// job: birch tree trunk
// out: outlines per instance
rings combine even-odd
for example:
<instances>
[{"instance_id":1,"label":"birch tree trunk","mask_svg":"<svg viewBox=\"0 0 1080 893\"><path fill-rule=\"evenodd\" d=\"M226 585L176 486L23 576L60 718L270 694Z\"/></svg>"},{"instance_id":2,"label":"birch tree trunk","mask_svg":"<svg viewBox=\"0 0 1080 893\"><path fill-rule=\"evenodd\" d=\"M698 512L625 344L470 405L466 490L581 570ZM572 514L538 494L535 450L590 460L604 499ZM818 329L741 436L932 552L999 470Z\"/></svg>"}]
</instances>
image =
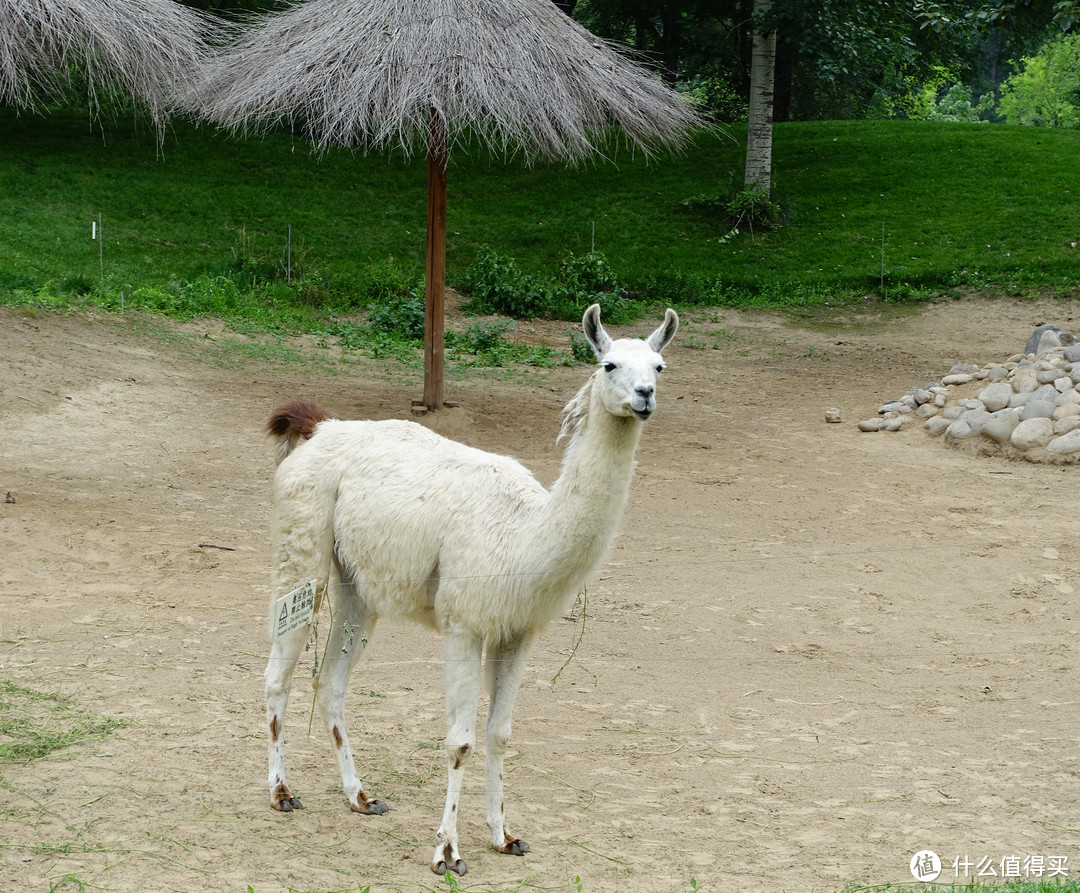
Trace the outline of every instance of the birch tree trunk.
<instances>
[{"instance_id":1,"label":"birch tree trunk","mask_svg":"<svg viewBox=\"0 0 1080 893\"><path fill-rule=\"evenodd\" d=\"M763 33L760 29L760 17L769 12L773 0L753 0L754 29L751 67L746 161L744 187L769 193L771 189L772 143L776 49L776 32Z\"/></svg>"}]
</instances>

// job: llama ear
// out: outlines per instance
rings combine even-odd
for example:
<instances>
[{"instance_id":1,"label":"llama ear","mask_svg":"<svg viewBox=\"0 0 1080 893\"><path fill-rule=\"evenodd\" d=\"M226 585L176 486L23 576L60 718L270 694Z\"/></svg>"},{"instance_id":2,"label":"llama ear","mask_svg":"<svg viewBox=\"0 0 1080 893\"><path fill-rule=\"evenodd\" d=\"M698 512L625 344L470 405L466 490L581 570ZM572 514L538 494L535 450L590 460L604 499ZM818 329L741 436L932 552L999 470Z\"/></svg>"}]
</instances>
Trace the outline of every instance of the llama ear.
<instances>
[{"instance_id":1,"label":"llama ear","mask_svg":"<svg viewBox=\"0 0 1080 893\"><path fill-rule=\"evenodd\" d=\"M668 308L663 323L648 337L647 342L654 351L661 353L674 337L678 328L679 319L674 309Z\"/></svg>"},{"instance_id":2,"label":"llama ear","mask_svg":"<svg viewBox=\"0 0 1080 893\"><path fill-rule=\"evenodd\" d=\"M583 319L583 329L585 336L590 343L598 360L607 353L613 341L600 323L600 304L592 304L585 312Z\"/></svg>"}]
</instances>

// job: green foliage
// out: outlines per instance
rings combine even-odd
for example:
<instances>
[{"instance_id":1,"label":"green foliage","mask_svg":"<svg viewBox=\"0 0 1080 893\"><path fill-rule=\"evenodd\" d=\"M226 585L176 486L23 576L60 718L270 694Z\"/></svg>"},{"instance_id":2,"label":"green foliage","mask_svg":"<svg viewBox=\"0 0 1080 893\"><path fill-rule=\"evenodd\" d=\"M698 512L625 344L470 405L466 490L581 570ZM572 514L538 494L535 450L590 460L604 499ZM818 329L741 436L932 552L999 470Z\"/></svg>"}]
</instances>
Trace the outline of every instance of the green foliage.
<instances>
[{"instance_id":1,"label":"green foliage","mask_svg":"<svg viewBox=\"0 0 1080 893\"><path fill-rule=\"evenodd\" d=\"M474 262L466 271L458 285L469 298L464 306L466 312L476 314L496 314L525 319L541 316L573 320L579 319L591 303L602 303L605 319L613 324L630 323L640 317L642 310L640 302L630 299L619 283L612 267L603 254L593 251L576 257L572 252L563 259L554 278L523 273L514 259L501 255L489 247L481 245Z\"/></svg>"},{"instance_id":2,"label":"green foliage","mask_svg":"<svg viewBox=\"0 0 1080 893\"><path fill-rule=\"evenodd\" d=\"M513 259L499 254L489 246L480 246L477 250L475 261L469 266L459 284L461 291L469 297L463 309L468 313L481 314L498 314L525 319L537 317L550 310L552 301L550 292L545 283L536 277L524 274Z\"/></svg>"},{"instance_id":3,"label":"green foliage","mask_svg":"<svg viewBox=\"0 0 1080 893\"><path fill-rule=\"evenodd\" d=\"M680 91L694 102L702 113L711 120L721 124L746 121L748 114L748 100L726 79L713 76L701 76L679 86Z\"/></svg>"},{"instance_id":4,"label":"green foliage","mask_svg":"<svg viewBox=\"0 0 1080 893\"><path fill-rule=\"evenodd\" d=\"M501 367L512 363L543 367L568 364L568 358L545 346L531 346L509 342L503 337L513 328L513 323L507 320L474 320L469 322L464 332L446 332L446 348L457 354L472 354L476 359L472 361L465 360L467 365L476 365Z\"/></svg>"},{"instance_id":5,"label":"green foliage","mask_svg":"<svg viewBox=\"0 0 1080 893\"><path fill-rule=\"evenodd\" d=\"M375 304L368 313L368 324L371 331L396 336L404 340L422 342L424 334L425 314L425 303L422 295L414 293L404 300L388 300Z\"/></svg>"},{"instance_id":6,"label":"green foliage","mask_svg":"<svg viewBox=\"0 0 1080 893\"><path fill-rule=\"evenodd\" d=\"M777 124L773 153L785 226L732 237L723 188L741 182L745 129L731 126L732 139L703 133L680 155L649 160L612 151L618 163L572 169L504 163L480 153L455 156L449 199L448 277L459 288L466 269L490 246L493 283L520 278L537 300L527 310L578 322L586 304L598 298L606 321L631 320L643 307L707 304L766 306L766 301L851 300L880 291L884 223L885 285L890 299L941 289L1035 287L1063 290L1080 284L1074 240L1080 233L1080 169L1069 161L1080 154L1080 131L1059 128L949 127L935 121L876 121ZM82 116L20 116L0 111L0 240L0 304L60 308L140 309L185 318L212 313L241 330L322 332L347 322L357 350L372 334L364 319L375 306L408 299L422 277L424 209L423 165L334 151L316 161L284 137L239 143L176 122L163 158L124 121L106 140L87 132ZM295 253L302 242L305 259L299 279L261 278L232 264L232 253L246 220L250 255L274 257L291 218ZM104 283L88 222L105 208ZM587 279L593 240L612 273ZM683 198L714 195L715 211L688 213ZM379 349L415 358L416 353L384 338Z\"/></svg>"},{"instance_id":7,"label":"green foliage","mask_svg":"<svg viewBox=\"0 0 1080 893\"><path fill-rule=\"evenodd\" d=\"M994 100L992 94L986 93L977 103L973 99L972 87L957 83L950 86L940 98L936 98L927 112L924 120L963 123L987 123L994 109Z\"/></svg>"},{"instance_id":8,"label":"green foliage","mask_svg":"<svg viewBox=\"0 0 1080 893\"><path fill-rule=\"evenodd\" d=\"M739 233L739 228L745 226L752 232L756 229L771 229L780 226L782 222L782 212L780 203L774 200L769 191L755 188L746 188L737 191L725 198L704 194L697 195L683 200L680 204L692 212L721 218L732 230L723 238L724 244Z\"/></svg>"},{"instance_id":9,"label":"green foliage","mask_svg":"<svg viewBox=\"0 0 1080 893\"><path fill-rule=\"evenodd\" d=\"M1035 56L1027 57L1021 61L1021 69L1002 84L999 104L1001 112L1008 123L1033 126L1073 128L1080 128L1080 33L1060 36L1047 42Z\"/></svg>"},{"instance_id":10,"label":"green foliage","mask_svg":"<svg viewBox=\"0 0 1080 893\"><path fill-rule=\"evenodd\" d=\"M596 356L591 344L583 334L573 330L567 330L567 334L571 350L571 356L573 360L579 363L590 364L596 362Z\"/></svg>"}]
</instances>

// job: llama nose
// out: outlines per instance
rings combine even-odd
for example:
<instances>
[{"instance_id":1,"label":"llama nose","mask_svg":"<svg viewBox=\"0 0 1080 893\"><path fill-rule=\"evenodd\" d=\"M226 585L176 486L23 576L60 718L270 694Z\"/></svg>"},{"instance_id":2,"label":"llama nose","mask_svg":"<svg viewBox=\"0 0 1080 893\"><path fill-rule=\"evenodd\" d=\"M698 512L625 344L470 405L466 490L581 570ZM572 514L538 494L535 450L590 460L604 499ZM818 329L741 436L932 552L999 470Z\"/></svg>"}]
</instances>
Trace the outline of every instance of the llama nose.
<instances>
[{"instance_id":1,"label":"llama nose","mask_svg":"<svg viewBox=\"0 0 1080 893\"><path fill-rule=\"evenodd\" d=\"M652 398L655 392L655 386L651 385L643 385L635 388L636 393L647 401Z\"/></svg>"}]
</instances>

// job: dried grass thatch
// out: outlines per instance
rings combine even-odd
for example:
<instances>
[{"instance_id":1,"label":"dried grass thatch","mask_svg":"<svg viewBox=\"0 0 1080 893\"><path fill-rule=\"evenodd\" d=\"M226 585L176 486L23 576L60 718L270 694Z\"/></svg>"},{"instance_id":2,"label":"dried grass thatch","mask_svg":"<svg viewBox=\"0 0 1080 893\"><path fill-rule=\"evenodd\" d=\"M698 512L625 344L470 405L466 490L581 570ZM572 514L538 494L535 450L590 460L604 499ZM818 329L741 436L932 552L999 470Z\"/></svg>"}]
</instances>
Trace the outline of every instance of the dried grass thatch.
<instances>
[{"instance_id":1,"label":"dried grass thatch","mask_svg":"<svg viewBox=\"0 0 1080 893\"><path fill-rule=\"evenodd\" d=\"M213 21L203 14L170 0L0 0L0 104L30 109L61 97L69 87L76 72L86 81L95 113L99 111L101 96L128 96L147 108L159 126L163 124L172 98L180 86L191 81L208 54Z\"/></svg>"},{"instance_id":2,"label":"dried grass thatch","mask_svg":"<svg viewBox=\"0 0 1080 893\"><path fill-rule=\"evenodd\" d=\"M596 152L604 134L614 127L633 145L644 150L675 145L690 127L700 123L690 107L648 70L636 64L567 17L551 0L308 0L253 23L247 34L206 68L201 83L184 101L185 107L221 125L244 132L294 120L317 146L337 145L403 149L407 154L426 147L432 117L441 123L450 145L475 137L492 147L536 157L575 161Z\"/></svg>"}]
</instances>

